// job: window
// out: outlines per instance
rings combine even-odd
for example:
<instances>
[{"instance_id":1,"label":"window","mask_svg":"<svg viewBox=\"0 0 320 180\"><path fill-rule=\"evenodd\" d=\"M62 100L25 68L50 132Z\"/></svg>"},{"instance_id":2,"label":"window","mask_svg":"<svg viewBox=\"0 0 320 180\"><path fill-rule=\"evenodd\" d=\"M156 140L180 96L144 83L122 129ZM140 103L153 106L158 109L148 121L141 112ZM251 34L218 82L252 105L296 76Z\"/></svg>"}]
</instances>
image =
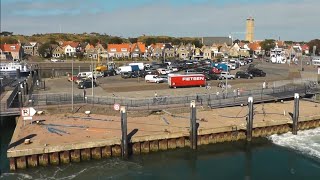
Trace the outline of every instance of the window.
<instances>
[{"instance_id":1,"label":"window","mask_svg":"<svg viewBox=\"0 0 320 180\"><path fill-rule=\"evenodd\" d=\"M127 51L127 48L121 48L121 51Z\"/></svg>"},{"instance_id":2,"label":"window","mask_svg":"<svg viewBox=\"0 0 320 180\"><path fill-rule=\"evenodd\" d=\"M113 48L109 50L112 52L116 52L116 48Z\"/></svg>"}]
</instances>

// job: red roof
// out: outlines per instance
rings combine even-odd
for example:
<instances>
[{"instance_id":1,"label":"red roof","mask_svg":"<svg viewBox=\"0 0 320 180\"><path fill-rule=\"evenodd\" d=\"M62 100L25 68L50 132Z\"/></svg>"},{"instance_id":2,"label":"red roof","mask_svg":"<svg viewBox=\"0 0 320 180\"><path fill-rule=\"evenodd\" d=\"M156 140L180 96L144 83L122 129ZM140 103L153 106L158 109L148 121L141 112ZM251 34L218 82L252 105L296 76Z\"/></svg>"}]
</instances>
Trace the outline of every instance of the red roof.
<instances>
[{"instance_id":1,"label":"red roof","mask_svg":"<svg viewBox=\"0 0 320 180\"><path fill-rule=\"evenodd\" d=\"M306 44L305 44L301 47L303 51L308 50L309 50L309 46Z\"/></svg>"},{"instance_id":2,"label":"red roof","mask_svg":"<svg viewBox=\"0 0 320 180\"><path fill-rule=\"evenodd\" d=\"M155 43L157 44L152 44L151 46L153 49L158 48L163 48L164 46L164 44L162 43Z\"/></svg>"},{"instance_id":3,"label":"red roof","mask_svg":"<svg viewBox=\"0 0 320 180\"><path fill-rule=\"evenodd\" d=\"M140 52L145 52L146 51L146 47L144 43L140 42L136 43L135 43L131 45L131 49L130 52L132 52L138 45L138 47L140 50Z\"/></svg>"},{"instance_id":4,"label":"red roof","mask_svg":"<svg viewBox=\"0 0 320 180\"><path fill-rule=\"evenodd\" d=\"M69 45L74 48L78 47L79 46L79 42L69 41L64 41L62 45L62 47L64 47L68 45Z\"/></svg>"},{"instance_id":5,"label":"red roof","mask_svg":"<svg viewBox=\"0 0 320 180\"><path fill-rule=\"evenodd\" d=\"M249 44L249 48L254 51L259 50L261 50L261 47L259 42L253 42Z\"/></svg>"},{"instance_id":6,"label":"red roof","mask_svg":"<svg viewBox=\"0 0 320 180\"><path fill-rule=\"evenodd\" d=\"M2 51L7 52L19 52L21 47L19 44L2 44L0 47Z\"/></svg>"},{"instance_id":7,"label":"red roof","mask_svg":"<svg viewBox=\"0 0 320 180\"><path fill-rule=\"evenodd\" d=\"M128 53L130 50L130 44L125 43L123 44L108 44L108 52L111 52L111 49L116 49L116 52L122 52L121 49L126 49Z\"/></svg>"}]
</instances>

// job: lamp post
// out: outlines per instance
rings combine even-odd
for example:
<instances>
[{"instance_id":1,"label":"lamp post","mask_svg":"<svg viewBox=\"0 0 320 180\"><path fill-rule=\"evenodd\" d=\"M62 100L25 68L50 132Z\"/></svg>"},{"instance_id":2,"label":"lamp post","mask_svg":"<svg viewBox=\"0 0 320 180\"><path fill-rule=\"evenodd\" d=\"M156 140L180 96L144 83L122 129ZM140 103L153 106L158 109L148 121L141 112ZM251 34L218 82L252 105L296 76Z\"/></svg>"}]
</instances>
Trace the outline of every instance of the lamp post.
<instances>
[{"instance_id":1,"label":"lamp post","mask_svg":"<svg viewBox=\"0 0 320 180\"><path fill-rule=\"evenodd\" d=\"M74 71L73 67L74 69L73 64L74 66L73 62L74 64L73 58L72 56L72 72L71 77L72 81L71 85L72 83L72 94L71 98L72 104L72 113L74 109L74 101L73 97L74 93L74 86L73 88L74 85L74 81L73 83L74 79L74 74L73 76L74 72L73 69Z\"/></svg>"},{"instance_id":2,"label":"lamp post","mask_svg":"<svg viewBox=\"0 0 320 180\"><path fill-rule=\"evenodd\" d=\"M228 93L228 76L226 76L226 85L225 86L226 90L225 93L226 91L226 96L224 97L227 97ZM227 72L229 72L229 68L227 64Z\"/></svg>"}]
</instances>

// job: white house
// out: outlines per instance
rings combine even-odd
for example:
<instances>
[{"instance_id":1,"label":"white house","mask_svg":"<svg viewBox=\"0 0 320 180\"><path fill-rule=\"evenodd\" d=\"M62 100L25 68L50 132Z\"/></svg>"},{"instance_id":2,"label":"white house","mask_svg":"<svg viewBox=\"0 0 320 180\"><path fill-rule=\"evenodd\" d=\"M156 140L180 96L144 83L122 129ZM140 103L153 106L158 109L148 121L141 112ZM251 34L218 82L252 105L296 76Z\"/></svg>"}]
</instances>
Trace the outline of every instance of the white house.
<instances>
[{"instance_id":1,"label":"white house","mask_svg":"<svg viewBox=\"0 0 320 180\"><path fill-rule=\"evenodd\" d=\"M64 54L66 54L68 56L74 55L76 52L76 48L69 45L66 45L64 48Z\"/></svg>"}]
</instances>

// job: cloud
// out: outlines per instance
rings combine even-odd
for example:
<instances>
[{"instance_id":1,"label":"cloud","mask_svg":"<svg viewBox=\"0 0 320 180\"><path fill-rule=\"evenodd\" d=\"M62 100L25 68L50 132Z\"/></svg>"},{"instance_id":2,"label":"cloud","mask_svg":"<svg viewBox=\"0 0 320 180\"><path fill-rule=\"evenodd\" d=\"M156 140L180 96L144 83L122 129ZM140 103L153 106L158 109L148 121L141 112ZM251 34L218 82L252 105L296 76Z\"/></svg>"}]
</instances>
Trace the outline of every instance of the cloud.
<instances>
[{"instance_id":1,"label":"cloud","mask_svg":"<svg viewBox=\"0 0 320 180\"><path fill-rule=\"evenodd\" d=\"M63 32L77 33L88 32L98 32L127 37L139 36L143 34L154 35L187 36L228 36L230 32L245 32L245 21L248 16L253 16L255 19L255 39L274 38L279 38L289 40L307 40L319 38L320 25L318 22L320 2L311 0L293 1L276 1L248 3L244 0L237 1L236 3L230 1L225 3L208 1L204 0L187 3L184 0L180 5L178 0L170 1L154 1L150 0L136 1L130 1L118 0L116 4L115 1L91 1L89 2L84 0L60 2L60 0L55 0L47 2L41 1L12 1L17 6L11 6L1 7L1 29L12 31L16 33L29 34L51 32L59 32L59 25L61 25ZM238 34L234 33L234 38L244 39L244 34Z\"/></svg>"}]
</instances>

